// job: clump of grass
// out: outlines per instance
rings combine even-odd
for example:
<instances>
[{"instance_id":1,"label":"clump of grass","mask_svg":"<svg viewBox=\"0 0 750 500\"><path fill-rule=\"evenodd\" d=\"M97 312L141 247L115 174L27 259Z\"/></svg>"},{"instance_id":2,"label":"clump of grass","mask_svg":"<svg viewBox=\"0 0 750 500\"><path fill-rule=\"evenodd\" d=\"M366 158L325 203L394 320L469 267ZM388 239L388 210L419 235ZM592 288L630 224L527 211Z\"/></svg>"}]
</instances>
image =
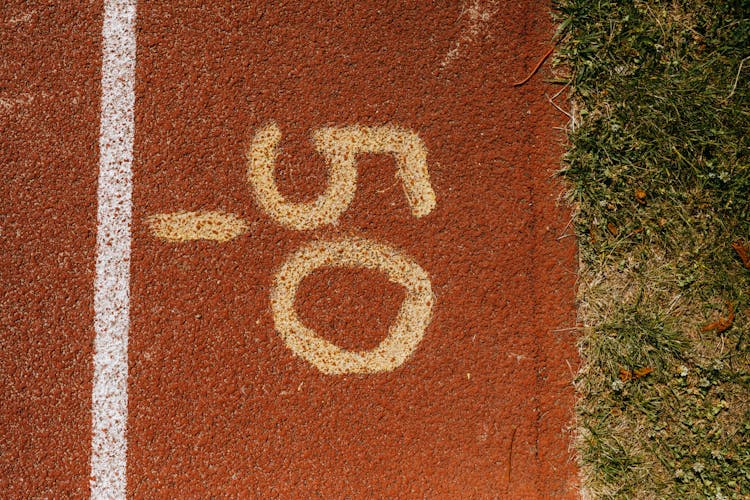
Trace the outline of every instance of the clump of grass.
<instances>
[{"instance_id":1,"label":"clump of grass","mask_svg":"<svg viewBox=\"0 0 750 500\"><path fill-rule=\"evenodd\" d=\"M745 268L732 244L750 239L750 4L746 0L616 1L562 0L556 5L561 41L556 63L567 72L573 105L569 150L562 173L571 187L569 196L577 211L575 222L580 251L580 319L584 326L580 346L584 364L578 378L578 447L585 493L597 497L674 498L749 498L750 490L750 270ZM705 330L705 326L729 315L729 303L736 312L729 328ZM643 368L654 370L641 377L623 376Z\"/></svg>"}]
</instances>

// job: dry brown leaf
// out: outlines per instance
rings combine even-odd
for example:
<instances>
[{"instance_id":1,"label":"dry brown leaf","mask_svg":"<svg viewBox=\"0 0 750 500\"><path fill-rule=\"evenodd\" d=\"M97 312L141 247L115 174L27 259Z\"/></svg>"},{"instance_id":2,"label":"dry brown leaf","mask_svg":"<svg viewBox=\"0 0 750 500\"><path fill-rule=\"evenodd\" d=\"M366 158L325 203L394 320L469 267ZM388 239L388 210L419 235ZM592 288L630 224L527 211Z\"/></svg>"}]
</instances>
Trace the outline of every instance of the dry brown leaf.
<instances>
[{"instance_id":1,"label":"dry brown leaf","mask_svg":"<svg viewBox=\"0 0 750 500\"><path fill-rule=\"evenodd\" d=\"M633 378L635 379L642 378L648 375L653 372L653 368L651 367L642 367L644 368L637 369L633 371Z\"/></svg>"},{"instance_id":2,"label":"dry brown leaf","mask_svg":"<svg viewBox=\"0 0 750 500\"><path fill-rule=\"evenodd\" d=\"M642 378L648 375L653 372L653 367L644 367L639 369L631 370L627 370L623 368L620 368L619 373L619 377L622 382L626 382Z\"/></svg>"},{"instance_id":3,"label":"dry brown leaf","mask_svg":"<svg viewBox=\"0 0 750 500\"><path fill-rule=\"evenodd\" d=\"M721 333L729 329L733 324L735 316L735 313L733 304L728 302L727 302L729 313L726 318L722 318L703 327L701 332L706 332L714 330L718 333Z\"/></svg>"},{"instance_id":4,"label":"dry brown leaf","mask_svg":"<svg viewBox=\"0 0 750 500\"><path fill-rule=\"evenodd\" d=\"M738 240L734 242L733 241L732 246L740 258L745 268L750 269L750 252L747 247L742 240Z\"/></svg>"}]
</instances>

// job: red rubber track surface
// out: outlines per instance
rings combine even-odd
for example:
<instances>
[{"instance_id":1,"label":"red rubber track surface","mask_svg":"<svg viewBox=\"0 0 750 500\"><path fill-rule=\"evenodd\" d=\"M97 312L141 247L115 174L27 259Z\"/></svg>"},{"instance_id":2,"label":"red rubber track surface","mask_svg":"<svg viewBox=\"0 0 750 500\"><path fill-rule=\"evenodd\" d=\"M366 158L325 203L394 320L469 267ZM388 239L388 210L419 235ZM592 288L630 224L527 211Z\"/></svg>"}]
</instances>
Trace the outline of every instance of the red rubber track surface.
<instances>
[{"instance_id":1,"label":"red rubber track surface","mask_svg":"<svg viewBox=\"0 0 750 500\"><path fill-rule=\"evenodd\" d=\"M101 67L101 37L102 5L96 2L61 8L42 2L3 1L0 7L0 264L0 490L5 498L80 496L88 494L93 327L93 287L96 232L96 202Z\"/></svg>"},{"instance_id":2,"label":"red rubber track surface","mask_svg":"<svg viewBox=\"0 0 750 500\"><path fill-rule=\"evenodd\" d=\"M577 497L577 472L570 450L575 352L575 242L564 235L571 214L559 201L562 186L552 177L562 153L564 117L544 97L557 89L544 83L546 68L524 86L514 88L548 49L553 28L547 2L287 2L138 2L128 438L128 494L134 497L232 495L262 497ZM13 1L2 6L1 97L17 99L0 107L1 217L0 337L0 484L7 497L88 495L93 327L93 273L95 256L102 6L98 2L59 8ZM414 354L395 371L365 375L327 375L291 352L275 331L269 297L274 271L305 242L346 235L359 236L392 245L411 257L429 274L435 298L432 321ZM327 126L396 124L417 132L428 150L428 168L438 204L427 217L413 218L389 156L361 155L356 196L338 224L309 231L285 230L259 208L247 183L245 152L257 129L274 120L283 132L275 179L288 199L311 200L325 188L327 168L309 140L314 129ZM375 271L320 270L302 282L296 308L304 323L343 348L369 350L386 335L405 294ZM169 243L153 237L145 220L150 215L183 210L223 210L245 218L251 230L230 242Z\"/></svg>"}]
</instances>

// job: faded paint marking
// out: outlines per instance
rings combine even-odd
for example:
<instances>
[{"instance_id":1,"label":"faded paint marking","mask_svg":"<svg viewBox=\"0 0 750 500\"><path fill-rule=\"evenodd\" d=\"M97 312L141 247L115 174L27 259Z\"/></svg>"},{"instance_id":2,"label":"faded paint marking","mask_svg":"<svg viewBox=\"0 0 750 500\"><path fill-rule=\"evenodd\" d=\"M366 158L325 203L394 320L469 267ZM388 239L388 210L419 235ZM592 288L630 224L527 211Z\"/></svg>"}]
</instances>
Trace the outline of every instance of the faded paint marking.
<instances>
[{"instance_id":1,"label":"faded paint marking","mask_svg":"<svg viewBox=\"0 0 750 500\"><path fill-rule=\"evenodd\" d=\"M371 373L391 371L403 364L418 346L430 321L434 299L428 275L416 262L393 247L362 238L352 237L332 241L322 240L306 244L291 256L281 267L276 274L271 292L271 302L275 327L285 343L293 352L326 374ZM366 268L383 272L389 280L406 288L406 296L394 323L389 329L387 337L374 349L364 352L347 351L320 337L300 321L295 310L295 301L298 288L303 279L322 267Z\"/></svg>"},{"instance_id":2,"label":"faded paint marking","mask_svg":"<svg viewBox=\"0 0 750 500\"><path fill-rule=\"evenodd\" d=\"M356 156L362 153L392 154L396 158L397 168L396 175L401 179L406 197L414 217L421 217L428 214L436 204L435 195L430 183L426 159L426 148L416 133L394 126L369 127L355 126L323 128L314 132L312 138L316 148L326 160L329 170L328 184L324 192L312 202L300 203L287 201L278 190L273 175L281 132L274 122L258 131L247 153L248 166L247 177L260 207L279 224L290 229L299 230L308 230L329 224L335 224L354 198L357 179Z\"/></svg>"},{"instance_id":3,"label":"faded paint marking","mask_svg":"<svg viewBox=\"0 0 750 500\"><path fill-rule=\"evenodd\" d=\"M466 16L466 25L463 29L458 39L452 44L450 49L440 64L441 69L445 68L460 55L462 48L473 43L484 29L491 17L495 14L496 10L490 10L490 7L495 7L495 2L492 1L483 6L481 0L475 0L470 4L464 3L458 19L459 20Z\"/></svg>"},{"instance_id":4,"label":"faded paint marking","mask_svg":"<svg viewBox=\"0 0 750 500\"><path fill-rule=\"evenodd\" d=\"M146 220L153 236L172 242L183 242L195 240L210 240L220 242L225 242L233 239L247 232L249 227L245 220L233 214L220 211L204 211L200 212L182 212L155 214Z\"/></svg>"}]
</instances>

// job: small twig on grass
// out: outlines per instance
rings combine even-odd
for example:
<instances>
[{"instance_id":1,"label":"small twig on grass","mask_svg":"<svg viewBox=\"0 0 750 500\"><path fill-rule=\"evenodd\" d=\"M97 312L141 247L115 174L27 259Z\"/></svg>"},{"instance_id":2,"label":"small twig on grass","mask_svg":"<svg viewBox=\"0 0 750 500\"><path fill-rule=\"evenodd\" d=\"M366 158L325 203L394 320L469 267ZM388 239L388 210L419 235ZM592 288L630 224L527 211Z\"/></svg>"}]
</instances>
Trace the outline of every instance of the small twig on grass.
<instances>
[{"instance_id":1,"label":"small twig on grass","mask_svg":"<svg viewBox=\"0 0 750 500\"><path fill-rule=\"evenodd\" d=\"M552 102L553 101L562 94L565 90L569 88L572 80L568 80L562 88L551 97Z\"/></svg>"},{"instance_id":2,"label":"small twig on grass","mask_svg":"<svg viewBox=\"0 0 750 500\"><path fill-rule=\"evenodd\" d=\"M725 101L727 101L734 95L744 63L750 59L750 56L748 56L741 60L733 86L729 94L725 99Z\"/></svg>"},{"instance_id":3,"label":"small twig on grass","mask_svg":"<svg viewBox=\"0 0 750 500\"><path fill-rule=\"evenodd\" d=\"M551 105L556 108L556 109L562 113L567 116L572 123L574 119L572 115L561 108L558 104L554 102L553 98L550 98L545 92L545 96Z\"/></svg>"},{"instance_id":4,"label":"small twig on grass","mask_svg":"<svg viewBox=\"0 0 750 500\"><path fill-rule=\"evenodd\" d=\"M528 82L541 67L546 60L553 52L558 42L555 42L539 61L527 77L522 80L518 82L513 83L513 86L516 87L521 86Z\"/></svg>"}]
</instances>

